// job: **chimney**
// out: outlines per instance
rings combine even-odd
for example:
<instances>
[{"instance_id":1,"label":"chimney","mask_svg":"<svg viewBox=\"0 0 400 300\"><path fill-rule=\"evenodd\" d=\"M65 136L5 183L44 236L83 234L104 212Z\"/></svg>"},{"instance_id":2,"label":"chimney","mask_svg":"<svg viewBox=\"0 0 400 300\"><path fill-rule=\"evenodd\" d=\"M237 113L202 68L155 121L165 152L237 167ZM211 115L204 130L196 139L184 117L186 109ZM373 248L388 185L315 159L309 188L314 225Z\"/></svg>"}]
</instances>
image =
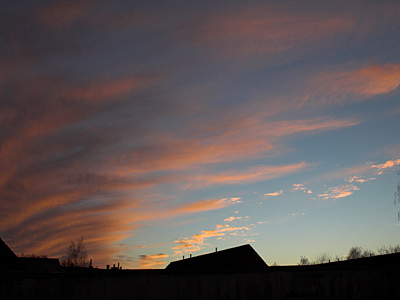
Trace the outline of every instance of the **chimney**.
<instances>
[{"instance_id":1,"label":"chimney","mask_svg":"<svg viewBox=\"0 0 400 300\"><path fill-rule=\"evenodd\" d=\"M192 254L190 254L190 258L192 258Z\"/></svg>"},{"instance_id":2,"label":"chimney","mask_svg":"<svg viewBox=\"0 0 400 300\"><path fill-rule=\"evenodd\" d=\"M183 259L184 261L184 257L183 255Z\"/></svg>"},{"instance_id":3,"label":"chimney","mask_svg":"<svg viewBox=\"0 0 400 300\"><path fill-rule=\"evenodd\" d=\"M217 246L215 249L215 252L217 252Z\"/></svg>"}]
</instances>

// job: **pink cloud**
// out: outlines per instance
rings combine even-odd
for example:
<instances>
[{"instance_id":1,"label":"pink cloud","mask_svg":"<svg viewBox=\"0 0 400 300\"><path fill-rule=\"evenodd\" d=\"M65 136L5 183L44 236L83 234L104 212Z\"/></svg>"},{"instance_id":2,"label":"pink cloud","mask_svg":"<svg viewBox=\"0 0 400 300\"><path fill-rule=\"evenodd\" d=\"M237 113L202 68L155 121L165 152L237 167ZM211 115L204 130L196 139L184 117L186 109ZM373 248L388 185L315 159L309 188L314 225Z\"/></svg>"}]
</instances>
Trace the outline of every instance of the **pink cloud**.
<instances>
[{"instance_id":1,"label":"pink cloud","mask_svg":"<svg viewBox=\"0 0 400 300\"><path fill-rule=\"evenodd\" d=\"M282 9L278 5L268 4L254 5L245 9L223 10L212 15L207 18L207 23L202 24L194 30L193 35L198 43L207 45L209 47L219 47L224 54L224 57L235 58L253 55L267 55L285 53L290 50L295 49L299 50L319 40L327 37L354 31L355 27L355 20L347 15L332 15L308 12L308 13L291 11Z\"/></svg>"},{"instance_id":2,"label":"pink cloud","mask_svg":"<svg viewBox=\"0 0 400 300\"><path fill-rule=\"evenodd\" d=\"M169 255L161 253L157 254L151 255L141 255L139 256L140 260L139 263L142 268L146 268L161 267L165 265L166 263L166 261L164 259L168 258Z\"/></svg>"},{"instance_id":3,"label":"pink cloud","mask_svg":"<svg viewBox=\"0 0 400 300\"><path fill-rule=\"evenodd\" d=\"M228 233L232 234L232 233L248 231L251 230L249 227L231 227L228 225L217 225L215 230L204 230L199 234L195 234L188 238L182 238L175 241L178 245L172 248L175 252L175 254L180 255L184 253L190 253L202 250L206 244L205 245L205 240L212 237L223 237Z\"/></svg>"},{"instance_id":4,"label":"pink cloud","mask_svg":"<svg viewBox=\"0 0 400 300\"><path fill-rule=\"evenodd\" d=\"M173 210L173 213L182 214L200 212L218 209L223 208L229 206L233 204L240 203L240 198L226 198L222 199L216 199L204 200L192 203L186 204L183 205Z\"/></svg>"},{"instance_id":5,"label":"pink cloud","mask_svg":"<svg viewBox=\"0 0 400 300\"><path fill-rule=\"evenodd\" d=\"M324 194L320 194L319 197L321 197L326 200L329 199L337 199L347 197L351 195L356 191L360 190L357 186L351 185L341 185L343 186L333 187L328 189Z\"/></svg>"},{"instance_id":6,"label":"pink cloud","mask_svg":"<svg viewBox=\"0 0 400 300\"><path fill-rule=\"evenodd\" d=\"M369 178L364 178L357 176L353 176L347 179L347 181L351 183L352 182L363 183L371 181L377 179L373 177Z\"/></svg>"},{"instance_id":7,"label":"pink cloud","mask_svg":"<svg viewBox=\"0 0 400 300\"><path fill-rule=\"evenodd\" d=\"M46 6L40 7L36 10L36 16L40 22L44 25L46 29L61 31L69 30L77 26L85 26L94 29L100 28L104 30L106 29L124 27L134 27L149 23L157 18L154 13L150 14L138 9L132 9L126 6L124 10L119 9L118 6L108 3L102 3L91 1L80 2L62 1L55 2Z\"/></svg>"},{"instance_id":8,"label":"pink cloud","mask_svg":"<svg viewBox=\"0 0 400 300\"><path fill-rule=\"evenodd\" d=\"M270 193L263 194L266 196L271 196L273 197L278 196L282 194L283 194L283 190L280 190L278 193L278 191Z\"/></svg>"},{"instance_id":9,"label":"pink cloud","mask_svg":"<svg viewBox=\"0 0 400 300\"><path fill-rule=\"evenodd\" d=\"M303 162L297 164L282 166L271 166L255 167L240 171L235 170L223 172L218 174L196 176L190 179L194 181L194 186L199 187L218 184L242 184L266 180L270 180L276 178L283 177L297 172L302 171L311 167L311 165Z\"/></svg>"},{"instance_id":10,"label":"pink cloud","mask_svg":"<svg viewBox=\"0 0 400 300\"><path fill-rule=\"evenodd\" d=\"M37 13L40 20L45 24L54 28L60 29L64 28L68 28L75 24L79 21L81 21L88 17L89 13L94 9L93 4L89 1L81 2L59 1L61 2L54 3L46 7L41 8Z\"/></svg>"},{"instance_id":11,"label":"pink cloud","mask_svg":"<svg viewBox=\"0 0 400 300\"><path fill-rule=\"evenodd\" d=\"M223 116L210 124L195 123L192 128L185 128L185 131L172 134L161 132L152 132L152 139L157 142L152 146L137 149L124 157L125 173L144 173L165 170L185 170L204 165L235 161L251 157L253 159L274 153L280 148L279 139L295 134L333 130L353 126L360 122L353 120L332 120L319 118L315 119L269 122L265 116L261 113L250 115L239 113L234 119ZM196 133L187 138L187 132L192 130Z\"/></svg>"},{"instance_id":12,"label":"pink cloud","mask_svg":"<svg viewBox=\"0 0 400 300\"><path fill-rule=\"evenodd\" d=\"M231 222L235 220L245 220L250 218L248 216L244 217L234 217L232 216L223 220L226 222Z\"/></svg>"},{"instance_id":13,"label":"pink cloud","mask_svg":"<svg viewBox=\"0 0 400 300\"><path fill-rule=\"evenodd\" d=\"M313 105L328 104L345 104L349 102L362 101L376 95L389 93L397 89L400 84L400 65L396 64L389 64L381 65L375 64L352 70L337 71L322 73L316 75L309 79L309 92L305 98L304 103L308 103Z\"/></svg>"},{"instance_id":14,"label":"pink cloud","mask_svg":"<svg viewBox=\"0 0 400 300\"><path fill-rule=\"evenodd\" d=\"M400 159L392 159L394 160L389 160L384 163L376 165L372 165L371 168L376 169L378 173L378 175L383 174L383 172L385 169L389 169L394 167L400 165Z\"/></svg>"},{"instance_id":15,"label":"pink cloud","mask_svg":"<svg viewBox=\"0 0 400 300\"><path fill-rule=\"evenodd\" d=\"M76 101L84 101L96 103L100 103L112 99L134 92L148 88L153 85L161 76L156 75L154 76L131 76L123 78L99 81L95 81L79 85L65 87L65 89L61 91L61 97L69 100L70 102L73 98Z\"/></svg>"}]
</instances>

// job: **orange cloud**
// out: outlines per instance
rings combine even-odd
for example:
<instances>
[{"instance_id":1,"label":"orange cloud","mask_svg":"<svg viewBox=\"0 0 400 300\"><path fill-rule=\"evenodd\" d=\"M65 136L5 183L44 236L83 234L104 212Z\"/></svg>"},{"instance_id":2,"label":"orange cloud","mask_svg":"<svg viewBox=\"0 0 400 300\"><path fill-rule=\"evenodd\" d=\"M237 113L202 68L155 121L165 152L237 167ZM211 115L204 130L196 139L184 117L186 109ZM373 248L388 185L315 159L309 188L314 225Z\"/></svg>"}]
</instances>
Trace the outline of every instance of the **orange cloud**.
<instances>
[{"instance_id":1,"label":"orange cloud","mask_svg":"<svg viewBox=\"0 0 400 300\"><path fill-rule=\"evenodd\" d=\"M162 260L168 257L169 255L161 253L157 254L151 255L139 255L140 260L139 263L142 268L149 268L156 267L160 267L166 264L166 261Z\"/></svg>"},{"instance_id":2,"label":"orange cloud","mask_svg":"<svg viewBox=\"0 0 400 300\"><path fill-rule=\"evenodd\" d=\"M391 92L398 88L400 84L400 65L394 64L379 65L375 64L354 70L344 71L328 72L324 74L318 74L310 79L309 93L305 98L305 103L319 104L323 103L336 104L345 104L349 101L360 101L381 94L386 94Z\"/></svg>"},{"instance_id":3,"label":"orange cloud","mask_svg":"<svg viewBox=\"0 0 400 300\"><path fill-rule=\"evenodd\" d=\"M228 225L217 225L215 230L204 230L199 234L195 234L188 238L182 238L175 241L178 245L172 248L175 252L176 255L182 255L183 253L194 252L202 250L206 244L205 243L205 239L212 237L220 237L224 236L228 233L242 232L252 230L248 227L231 227Z\"/></svg>"},{"instance_id":4,"label":"orange cloud","mask_svg":"<svg viewBox=\"0 0 400 300\"><path fill-rule=\"evenodd\" d=\"M351 183L351 182L355 182L362 183L368 182L377 179L375 178L364 178L357 176L352 176L346 180Z\"/></svg>"},{"instance_id":5,"label":"orange cloud","mask_svg":"<svg viewBox=\"0 0 400 300\"><path fill-rule=\"evenodd\" d=\"M263 194L266 196L273 196L274 197L282 194L283 192L283 190L280 190L278 193L278 191L270 193Z\"/></svg>"},{"instance_id":6,"label":"orange cloud","mask_svg":"<svg viewBox=\"0 0 400 300\"><path fill-rule=\"evenodd\" d=\"M346 15L333 16L328 14L318 13L291 12L280 8L279 6L269 3L239 9L223 10L212 15L207 18L207 23L201 25L192 33L198 43L207 45L209 47L220 47L224 54L224 57L235 58L246 56L276 54L285 53L289 50L294 49L298 51L311 43L315 42L320 39L324 40L326 37L354 31L355 27L355 23L354 19Z\"/></svg>"},{"instance_id":7,"label":"orange cloud","mask_svg":"<svg viewBox=\"0 0 400 300\"><path fill-rule=\"evenodd\" d=\"M384 163L376 165L372 165L371 168L376 169L378 171L378 175L381 175L385 169L393 168L395 166L400 165L400 159L392 159L394 160L389 160Z\"/></svg>"},{"instance_id":8,"label":"orange cloud","mask_svg":"<svg viewBox=\"0 0 400 300\"><path fill-rule=\"evenodd\" d=\"M328 189L324 194L320 194L319 197L321 197L326 200L331 199L337 199L346 197L351 195L356 191L360 190L357 186L351 185L341 185L343 186L333 187Z\"/></svg>"},{"instance_id":9,"label":"orange cloud","mask_svg":"<svg viewBox=\"0 0 400 300\"><path fill-rule=\"evenodd\" d=\"M122 78L106 81L97 81L86 84L66 87L61 93L61 97L67 99L70 101L73 99L77 101L85 101L97 103L100 103L106 100L111 100L116 98L139 90L148 88L155 83L159 76L141 76L143 77L129 76L131 77Z\"/></svg>"},{"instance_id":10,"label":"orange cloud","mask_svg":"<svg viewBox=\"0 0 400 300\"><path fill-rule=\"evenodd\" d=\"M196 202L183 205L173 210L173 213L181 214L183 214L206 211L218 209L223 208L229 206L233 204L240 203L240 198L225 198L223 199L216 199L204 200Z\"/></svg>"},{"instance_id":11,"label":"orange cloud","mask_svg":"<svg viewBox=\"0 0 400 300\"><path fill-rule=\"evenodd\" d=\"M274 153L279 147L279 139L295 134L333 130L353 126L360 122L351 119L333 120L319 118L306 120L295 120L271 122L261 112L253 115L245 115L238 113L235 119L218 119L216 123L205 125L196 123L195 136L188 138L180 138L159 134L154 134L154 140L158 141L157 146L149 147L135 151L129 156L125 157L126 173L139 173L164 170L182 170L199 166L234 161L251 158L253 159ZM265 171L253 169L247 174L241 174L250 181L252 177L256 178ZM211 136L210 132L212 129L219 128Z\"/></svg>"},{"instance_id":12,"label":"orange cloud","mask_svg":"<svg viewBox=\"0 0 400 300\"><path fill-rule=\"evenodd\" d=\"M311 165L304 162L301 163L283 166L269 166L255 167L251 168L241 171L228 171L217 174L205 175L196 176L190 179L193 181L193 186L197 187L218 184L243 184L247 183L273 179L289 175L290 174L304 170L311 167Z\"/></svg>"},{"instance_id":13,"label":"orange cloud","mask_svg":"<svg viewBox=\"0 0 400 300\"><path fill-rule=\"evenodd\" d=\"M154 13L152 14L147 14L142 11L134 10L124 6L125 10L118 9L118 7L108 3L102 3L90 1L79 2L73 1L57 1L46 6L40 7L36 10L36 16L47 29L56 30L68 30L77 26L85 26L95 28L110 29L108 28L129 27L136 26L147 23L155 19Z\"/></svg>"},{"instance_id":14,"label":"orange cloud","mask_svg":"<svg viewBox=\"0 0 400 300\"><path fill-rule=\"evenodd\" d=\"M245 220L249 218L248 216L244 217L232 217L234 216L224 219L224 221L229 222L231 222L235 220L240 220L245 219Z\"/></svg>"}]
</instances>

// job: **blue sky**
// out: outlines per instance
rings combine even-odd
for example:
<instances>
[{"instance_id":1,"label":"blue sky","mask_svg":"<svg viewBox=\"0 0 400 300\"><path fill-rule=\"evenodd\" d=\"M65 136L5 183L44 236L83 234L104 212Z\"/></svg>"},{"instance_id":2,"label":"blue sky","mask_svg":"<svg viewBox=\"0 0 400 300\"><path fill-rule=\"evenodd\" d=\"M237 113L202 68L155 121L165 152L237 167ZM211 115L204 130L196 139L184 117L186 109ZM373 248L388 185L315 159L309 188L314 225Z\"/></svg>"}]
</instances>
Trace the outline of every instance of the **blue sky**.
<instances>
[{"instance_id":1,"label":"blue sky","mask_svg":"<svg viewBox=\"0 0 400 300\"><path fill-rule=\"evenodd\" d=\"M400 167L400 88L400 7L398 1L263 1L215 1L206 3L194 1L112 1L19 1L1 4L0 109L1 134L0 139L0 235L16 253L33 253L61 257L70 242L83 236L91 258L98 267L119 262L126 268L161 268L184 255L196 255L249 242L268 264L296 264L301 256L313 258L324 252L343 257L353 245L375 250L384 245L399 244L398 208L392 204Z\"/></svg>"}]
</instances>

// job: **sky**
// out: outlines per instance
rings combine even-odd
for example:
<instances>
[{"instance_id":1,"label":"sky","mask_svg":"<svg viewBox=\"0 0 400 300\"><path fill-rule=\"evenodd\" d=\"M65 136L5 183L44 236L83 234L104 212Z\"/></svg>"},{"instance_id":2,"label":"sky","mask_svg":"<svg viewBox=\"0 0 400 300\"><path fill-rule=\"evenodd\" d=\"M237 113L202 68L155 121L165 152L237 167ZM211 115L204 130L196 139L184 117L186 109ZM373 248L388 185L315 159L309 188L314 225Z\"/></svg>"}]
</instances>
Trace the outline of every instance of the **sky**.
<instances>
[{"instance_id":1,"label":"sky","mask_svg":"<svg viewBox=\"0 0 400 300\"><path fill-rule=\"evenodd\" d=\"M312 259L324 252L344 258L352 246L360 246L371 250L400 243L399 205L394 206L394 195L400 175L400 3L395 1L115 1L3 1L0 7L0 236L15 253L45 254L51 257L63 257L70 242L82 237L94 266L102 267L118 263L124 268L163 268L171 261L250 243L267 264L296 265L302 256Z\"/></svg>"}]
</instances>

